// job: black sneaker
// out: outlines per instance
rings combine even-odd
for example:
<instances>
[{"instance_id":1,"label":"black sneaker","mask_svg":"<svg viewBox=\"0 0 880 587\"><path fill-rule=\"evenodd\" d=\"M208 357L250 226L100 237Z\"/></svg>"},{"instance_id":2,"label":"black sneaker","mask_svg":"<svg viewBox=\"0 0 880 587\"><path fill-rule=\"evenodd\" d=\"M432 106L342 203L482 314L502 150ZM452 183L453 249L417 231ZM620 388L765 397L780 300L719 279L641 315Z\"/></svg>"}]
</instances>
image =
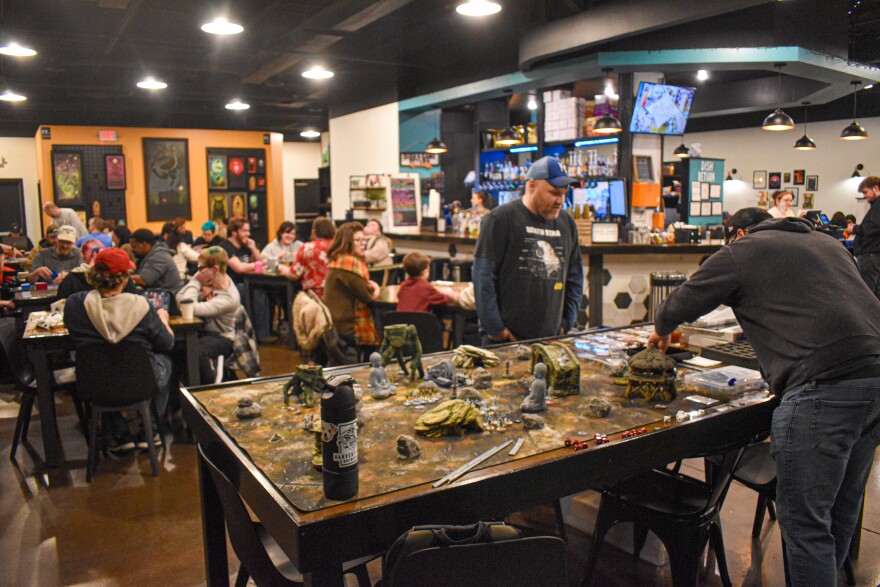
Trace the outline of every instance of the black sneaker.
<instances>
[{"instance_id":1,"label":"black sneaker","mask_svg":"<svg viewBox=\"0 0 880 587\"><path fill-rule=\"evenodd\" d=\"M148 444L145 433L142 428L138 433L136 442L136 446L138 450L145 450L148 448ZM159 447L162 445L162 440L160 434L156 432L153 437L153 442L154 446Z\"/></svg>"},{"instance_id":2,"label":"black sneaker","mask_svg":"<svg viewBox=\"0 0 880 587\"><path fill-rule=\"evenodd\" d=\"M135 449L136 445L130 433L124 431L119 437L111 438L108 450L112 453L117 454L121 454L129 452Z\"/></svg>"}]
</instances>

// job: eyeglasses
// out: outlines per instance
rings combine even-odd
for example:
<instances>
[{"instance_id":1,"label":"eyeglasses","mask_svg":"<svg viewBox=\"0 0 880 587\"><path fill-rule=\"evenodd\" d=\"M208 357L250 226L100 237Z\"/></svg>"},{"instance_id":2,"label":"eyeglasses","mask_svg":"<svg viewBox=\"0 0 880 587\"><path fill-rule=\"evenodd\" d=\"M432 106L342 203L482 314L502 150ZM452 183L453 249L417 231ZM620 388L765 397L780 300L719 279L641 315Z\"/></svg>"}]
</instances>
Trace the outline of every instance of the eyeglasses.
<instances>
[{"instance_id":1,"label":"eyeglasses","mask_svg":"<svg viewBox=\"0 0 880 587\"><path fill-rule=\"evenodd\" d=\"M353 241L355 243L361 243L365 242L366 239L362 238L354 238Z\"/></svg>"}]
</instances>

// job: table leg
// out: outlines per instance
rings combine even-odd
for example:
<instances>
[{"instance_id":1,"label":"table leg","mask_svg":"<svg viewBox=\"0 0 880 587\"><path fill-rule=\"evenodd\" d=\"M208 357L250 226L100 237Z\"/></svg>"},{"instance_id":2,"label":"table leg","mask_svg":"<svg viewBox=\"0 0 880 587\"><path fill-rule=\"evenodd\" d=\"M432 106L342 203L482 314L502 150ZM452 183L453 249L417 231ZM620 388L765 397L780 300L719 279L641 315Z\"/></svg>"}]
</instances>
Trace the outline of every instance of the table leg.
<instances>
[{"instance_id":1,"label":"table leg","mask_svg":"<svg viewBox=\"0 0 880 587\"><path fill-rule=\"evenodd\" d=\"M200 385L200 375L198 361L198 331L193 328L187 328L184 334L185 340L184 342L185 346L187 374L187 380L188 386L192 387Z\"/></svg>"},{"instance_id":2,"label":"table leg","mask_svg":"<svg viewBox=\"0 0 880 587\"><path fill-rule=\"evenodd\" d=\"M597 255L589 254L588 279L589 317L589 327L601 327L603 324L603 287L604 259L603 255Z\"/></svg>"},{"instance_id":3,"label":"table leg","mask_svg":"<svg viewBox=\"0 0 880 587\"><path fill-rule=\"evenodd\" d=\"M453 324L453 349L462 346L465 321L465 315L460 311L454 311L452 316Z\"/></svg>"},{"instance_id":4,"label":"table leg","mask_svg":"<svg viewBox=\"0 0 880 587\"><path fill-rule=\"evenodd\" d=\"M35 368L35 376L37 384L37 398L40 415L44 450L45 463L47 467L59 467L61 454L61 445L57 425L56 413L52 388L52 380L45 348L34 348L28 347L28 355Z\"/></svg>"},{"instance_id":5,"label":"table leg","mask_svg":"<svg viewBox=\"0 0 880 587\"><path fill-rule=\"evenodd\" d=\"M297 347L295 332L293 326L294 319L292 306L295 295L294 289L294 283L288 279L285 290L286 296L286 312L289 317L289 325L288 344L289 348L295 350Z\"/></svg>"},{"instance_id":6,"label":"table leg","mask_svg":"<svg viewBox=\"0 0 880 587\"><path fill-rule=\"evenodd\" d=\"M211 477L211 473L200 454L197 454L202 522L205 568L207 584L211 587L229 587L229 575L224 514L218 493Z\"/></svg>"}]
</instances>

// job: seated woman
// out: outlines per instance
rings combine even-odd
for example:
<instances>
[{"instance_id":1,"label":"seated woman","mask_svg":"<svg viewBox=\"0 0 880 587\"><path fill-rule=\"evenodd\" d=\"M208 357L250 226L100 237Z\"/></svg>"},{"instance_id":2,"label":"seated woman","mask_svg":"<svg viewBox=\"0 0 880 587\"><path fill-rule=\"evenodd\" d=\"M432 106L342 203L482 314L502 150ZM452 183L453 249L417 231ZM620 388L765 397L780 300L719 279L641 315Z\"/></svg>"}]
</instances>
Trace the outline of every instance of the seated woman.
<instances>
[{"instance_id":1,"label":"seated woman","mask_svg":"<svg viewBox=\"0 0 880 587\"><path fill-rule=\"evenodd\" d=\"M200 379L204 385L215 380L215 367L212 362L216 357L231 355L236 334L236 314L242 306L238 289L226 274L228 259L226 251L219 247L210 247L203 250L198 258L198 271L176 295L178 306L183 302L194 303L194 315L204 321L204 331L200 333L198 342Z\"/></svg>"},{"instance_id":2,"label":"seated woman","mask_svg":"<svg viewBox=\"0 0 880 587\"><path fill-rule=\"evenodd\" d=\"M369 219L365 225L363 231L366 238L364 257L369 267L378 266L389 265L393 263L393 259L391 255L391 250L393 246L392 241L383 235L383 227L380 221L376 219Z\"/></svg>"},{"instance_id":3,"label":"seated woman","mask_svg":"<svg viewBox=\"0 0 880 587\"><path fill-rule=\"evenodd\" d=\"M88 273L88 281L96 290L75 293L66 300L64 319L75 349L89 344L129 342L142 346L149 352L159 391L155 401L158 414L163 414L167 405L172 371L172 360L167 354L175 344L167 310L156 310L143 296L124 292L134 268L126 253L117 247L99 251ZM118 453L148 447L142 428L135 443L132 437L128 422L119 412L104 419L112 435L110 450ZM157 432L152 442L159 444L160 440ZM158 430L158 422L153 422L154 430Z\"/></svg>"},{"instance_id":4,"label":"seated woman","mask_svg":"<svg viewBox=\"0 0 880 587\"><path fill-rule=\"evenodd\" d=\"M311 240L303 244L298 251L293 264L289 269L283 265L280 269L281 274L292 280L300 280L303 290L313 290L319 297L323 296L323 288L329 262L328 250L337 228L327 217L319 216L314 220L312 225Z\"/></svg>"},{"instance_id":5,"label":"seated woman","mask_svg":"<svg viewBox=\"0 0 880 587\"><path fill-rule=\"evenodd\" d=\"M362 225L357 222L349 222L339 227L328 251L330 262L324 285L324 293L323 300L329 310L336 330L345 347L345 353L352 362L357 360L357 351L378 345L378 340L372 314L368 304L378 296L380 288L377 283L369 280L369 275L364 257L365 238Z\"/></svg>"},{"instance_id":6,"label":"seated woman","mask_svg":"<svg viewBox=\"0 0 880 587\"><path fill-rule=\"evenodd\" d=\"M291 221L283 221L276 232L276 239L265 246L261 252L261 256L264 260L277 259L278 264L291 264L294 260L299 249L303 245L302 241L296 239L296 227Z\"/></svg>"}]
</instances>

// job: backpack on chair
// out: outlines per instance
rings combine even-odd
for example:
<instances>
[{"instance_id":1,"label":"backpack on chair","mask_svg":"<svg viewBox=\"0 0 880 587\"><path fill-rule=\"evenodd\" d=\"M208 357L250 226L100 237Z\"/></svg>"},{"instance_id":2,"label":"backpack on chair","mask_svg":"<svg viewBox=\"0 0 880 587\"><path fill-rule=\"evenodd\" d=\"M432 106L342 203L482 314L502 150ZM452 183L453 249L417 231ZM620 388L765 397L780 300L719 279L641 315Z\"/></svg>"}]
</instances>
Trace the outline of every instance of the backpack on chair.
<instances>
[{"instance_id":1,"label":"backpack on chair","mask_svg":"<svg viewBox=\"0 0 880 587\"><path fill-rule=\"evenodd\" d=\"M525 538L519 529L500 522L479 522L471 525L460 526L442 525L416 526L397 539L385 555L382 566L384 587L491 585L515 586L520 585L565 585L565 549L563 541L557 537L545 536Z\"/></svg>"}]
</instances>

